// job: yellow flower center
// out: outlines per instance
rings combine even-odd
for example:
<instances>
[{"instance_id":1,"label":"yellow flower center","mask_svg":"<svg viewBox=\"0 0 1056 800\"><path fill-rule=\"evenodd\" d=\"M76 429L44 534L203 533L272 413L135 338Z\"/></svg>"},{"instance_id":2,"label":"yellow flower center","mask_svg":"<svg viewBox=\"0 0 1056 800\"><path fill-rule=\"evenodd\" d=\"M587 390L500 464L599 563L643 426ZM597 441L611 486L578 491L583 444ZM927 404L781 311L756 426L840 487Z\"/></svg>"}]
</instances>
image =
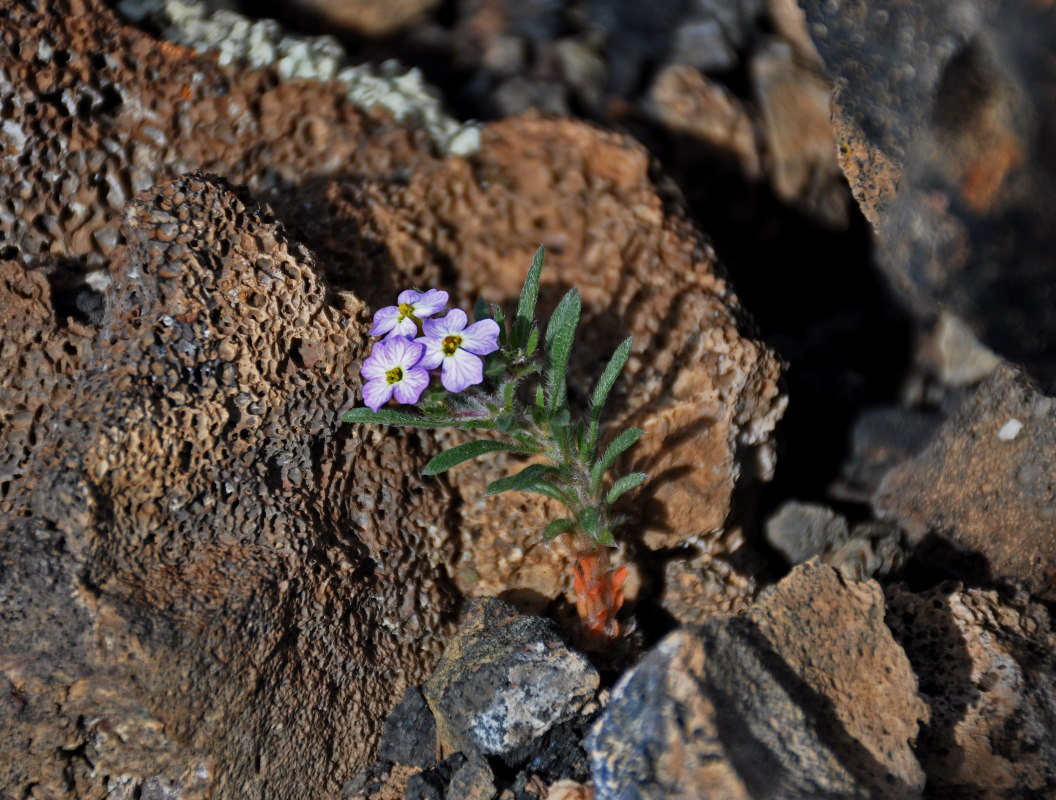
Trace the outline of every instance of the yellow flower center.
<instances>
[{"instance_id":1,"label":"yellow flower center","mask_svg":"<svg viewBox=\"0 0 1056 800\"><path fill-rule=\"evenodd\" d=\"M453 335L446 336L442 343L442 350L445 356L453 356L460 346L462 341L462 337Z\"/></svg>"},{"instance_id":2,"label":"yellow flower center","mask_svg":"<svg viewBox=\"0 0 1056 800\"><path fill-rule=\"evenodd\" d=\"M385 375L387 382L391 385L400 382L403 377L403 372L401 367L397 366L387 371Z\"/></svg>"},{"instance_id":3,"label":"yellow flower center","mask_svg":"<svg viewBox=\"0 0 1056 800\"><path fill-rule=\"evenodd\" d=\"M413 317L414 308L412 304L406 303L402 303L398 305L398 310L402 318Z\"/></svg>"}]
</instances>

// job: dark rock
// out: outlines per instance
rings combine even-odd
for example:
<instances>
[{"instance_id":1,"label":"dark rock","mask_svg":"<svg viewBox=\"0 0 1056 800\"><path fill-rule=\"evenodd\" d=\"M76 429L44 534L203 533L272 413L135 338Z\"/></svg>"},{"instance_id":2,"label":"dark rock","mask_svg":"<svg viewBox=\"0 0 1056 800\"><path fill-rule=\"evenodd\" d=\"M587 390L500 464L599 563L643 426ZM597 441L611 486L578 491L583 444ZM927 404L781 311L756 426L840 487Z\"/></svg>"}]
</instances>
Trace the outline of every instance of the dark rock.
<instances>
[{"instance_id":1,"label":"dark rock","mask_svg":"<svg viewBox=\"0 0 1056 800\"><path fill-rule=\"evenodd\" d=\"M404 793L404 800L444 800L453 776L469 762L462 752L455 752L435 766L411 776L407 781Z\"/></svg>"},{"instance_id":2,"label":"dark rock","mask_svg":"<svg viewBox=\"0 0 1056 800\"><path fill-rule=\"evenodd\" d=\"M838 548L849 538L849 527L846 519L827 506L797 501L786 501L765 523L765 534L767 542L785 557L790 564L795 565L813 557Z\"/></svg>"},{"instance_id":3,"label":"dark rock","mask_svg":"<svg viewBox=\"0 0 1056 800\"><path fill-rule=\"evenodd\" d=\"M671 63L687 65L704 73L726 71L734 67L738 60L737 54L729 42L722 26L717 19L706 18L686 21L674 30L672 46L668 59Z\"/></svg>"},{"instance_id":4,"label":"dark rock","mask_svg":"<svg viewBox=\"0 0 1056 800\"><path fill-rule=\"evenodd\" d=\"M906 566L910 559L911 551L899 526L889 522L872 520L855 525L846 541L840 547L822 557L824 562L838 569L846 576L855 580L865 580L869 578L882 579L898 573Z\"/></svg>"},{"instance_id":5,"label":"dark rock","mask_svg":"<svg viewBox=\"0 0 1056 800\"><path fill-rule=\"evenodd\" d=\"M359 797L370 797L378 792L390 778L393 765L390 761L375 761L342 786L342 797L346 798Z\"/></svg>"},{"instance_id":6,"label":"dark rock","mask_svg":"<svg viewBox=\"0 0 1056 800\"><path fill-rule=\"evenodd\" d=\"M1051 43L1056 35L1056 9L1045 3L986 0L894 0L850 5L819 0L803 0L812 36L838 88L832 107L841 164L858 201L878 234L885 263L900 284L957 312L988 347L1025 367L1047 386L1056 385L1056 308L1051 291L1056 282L1056 233L1048 213L1056 200L1056 153L1051 146L1051 132L1056 124L1056 66L1051 57Z\"/></svg>"},{"instance_id":7,"label":"dark rock","mask_svg":"<svg viewBox=\"0 0 1056 800\"><path fill-rule=\"evenodd\" d=\"M451 641L435 671L422 690L434 713L444 752L458 751L500 755L510 763L522 762L532 742L554 726L572 718L592 698L599 685L599 675L584 656L568 648L555 624L549 620L520 614L511 606L494 598L474 599L462 629Z\"/></svg>"},{"instance_id":8,"label":"dark rock","mask_svg":"<svg viewBox=\"0 0 1056 800\"><path fill-rule=\"evenodd\" d=\"M952 543L955 548L983 559L983 576L1022 585L1039 597L1056 600L1056 411L1056 402L1015 369L1003 365L984 381L923 452L888 472L874 500L879 513L898 522L917 543L930 534Z\"/></svg>"},{"instance_id":9,"label":"dark rock","mask_svg":"<svg viewBox=\"0 0 1056 800\"><path fill-rule=\"evenodd\" d=\"M1010 595L947 583L926 592L914 593L897 586L887 590L888 612L887 621L918 676L921 695L930 708L930 721L922 726L915 751L928 775L928 797L942 798L1052 797L1056 792L1056 686L1056 636L1046 609L1022 593Z\"/></svg>"},{"instance_id":10,"label":"dark rock","mask_svg":"<svg viewBox=\"0 0 1056 800\"><path fill-rule=\"evenodd\" d=\"M696 798L712 796L793 798L852 797L918 798L924 786L924 773L910 749L920 720L927 717L908 661L884 624L883 595L875 582L846 583L833 568L810 563L797 567L786 579L764 594L746 615L671 633L615 686L611 700L588 739L598 800L645 798Z\"/></svg>"},{"instance_id":11,"label":"dark rock","mask_svg":"<svg viewBox=\"0 0 1056 800\"><path fill-rule=\"evenodd\" d=\"M466 761L454 771L445 792L445 800L491 800L497 793L495 785L494 774L487 762L481 755L473 753L469 755Z\"/></svg>"},{"instance_id":12,"label":"dark rock","mask_svg":"<svg viewBox=\"0 0 1056 800\"><path fill-rule=\"evenodd\" d=\"M854 420L851 434L850 453L841 465L841 474L829 490L835 498L857 502L870 502L886 474L894 467L917 455L927 446L943 422L943 415L935 411L916 410L895 406L866 409Z\"/></svg>"},{"instance_id":13,"label":"dark rock","mask_svg":"<svg viewBox=\"0 0 1056 800\"><path fill-rule=\"evenodd\" d=\"M435 720L420 690L416 685L407 688L401 700L386 718L378 754L379 758L397 763L425 768L435 763L438 756L438 741Z\"/></svg>"}]
</instances>

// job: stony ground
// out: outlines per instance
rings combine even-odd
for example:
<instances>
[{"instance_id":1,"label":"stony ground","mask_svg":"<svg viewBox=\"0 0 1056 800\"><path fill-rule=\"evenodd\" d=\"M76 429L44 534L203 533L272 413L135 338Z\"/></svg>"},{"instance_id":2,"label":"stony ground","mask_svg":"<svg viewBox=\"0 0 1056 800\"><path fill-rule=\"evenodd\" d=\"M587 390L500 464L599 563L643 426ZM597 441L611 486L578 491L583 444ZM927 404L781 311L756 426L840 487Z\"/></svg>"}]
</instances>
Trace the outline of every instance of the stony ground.
<instances>
[{"instance_id":1,"label":"stony ground","mask_svg":"<svg viewBox=\"0 0 1056 800\"><path fill-rule=\"evenodd\" d=\"M0 7L0 798L593 798L1046 797L1056 791L1056 640L1049 614L1056 597L1056 330L1052 289L1052 61L1056 8L1037 2L873 2L868 9L802 0L668 0L650 5L616 0L426 0L274 3L49 0ZM613 421L646 431L623 465L653 476L628 502L617 561L629 568L621 643L599 651L576 628L570 546L538 536L554 509L516 493L484 498L486 483L517 466L513 457L468 463L437 479L419 473L455 436L346 425L339 414L357 403L372 313L405 286L443 286L461 306L480 296L509 306L538 244L548 249L539 308L547 314L568 287L579 286L585 305L568 387L573 406L583 408L614 344L631 334L633 353L609 403Z\"/></svg>"}]
</instances>

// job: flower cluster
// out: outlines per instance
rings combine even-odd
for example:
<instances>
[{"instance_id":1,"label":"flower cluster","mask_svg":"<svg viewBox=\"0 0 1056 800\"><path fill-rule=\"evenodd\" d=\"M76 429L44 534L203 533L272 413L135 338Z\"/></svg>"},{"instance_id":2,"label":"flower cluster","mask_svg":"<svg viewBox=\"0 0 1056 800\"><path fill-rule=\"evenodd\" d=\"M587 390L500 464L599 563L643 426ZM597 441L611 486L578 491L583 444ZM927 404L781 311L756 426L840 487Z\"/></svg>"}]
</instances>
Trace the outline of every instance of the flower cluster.
<instances>
[{"instance_id":1,"label":"flower cluster","mask_svg":"<svg viewBox=\"0 0 1056 800\"><path fill-rule=\"evenodd\" d=\"M459 393L484 381L482 357L498 350L499 326L494 320L486 319L469 324L467 314L459 308L451 309L443 318L431 319L447 306L448 292L431 289L424 293L408 289L398 296L398 305L383 308L376 312L370 331L372 335L385 335L362 365L361 374L366 381L363 390L364 403L375 412L392 398L403 404L416 404L430 383L429 370L441 368L440 382L448 392Z\"/></svg>"},{"instance_id":2,"label":"flower cluster","mask_svg":"<svg viewBox=\"0 0 1056 800\"><path fill-rule=\"evenodd\" d=\"M382 337L362 366L363 398L369 408L354 408L341 415L345 422L488 431L488 437L466 441L434 456L424 467L425 475L435 475L478 456L497 451L533 457L519 472L492 481L486 488L487 495L510 491L531 492L563 504L568 515L551 520L541 534L546 543L566 534L574 541L573 585L585 632L603 643L617 638L621 629L616 617L621 608L626 567L612 564L608 554L615 545L613 531L626 519L612 510L619 497L645 483L647 475L634 471L608 482L605 474L644 432L636 427L603 438L601 411L631 353L631 338L625 339L615 350L595 386L586 415L574 421L569 404L566 375L581 308L580 292L572 288L555 308L545 328L536 324L535 309L544 254L540 247L525 279L515 317L508 321L502 309L479 300L474 309L475 322L469 325L467 313L455 307L442 316L449 294L436 289L401 292L397 304L377 311L370 334ZM411 412L381 407L392 400L414 408ZM429 372L440 369L438 386Z\"/></svg>"}]
</instances>

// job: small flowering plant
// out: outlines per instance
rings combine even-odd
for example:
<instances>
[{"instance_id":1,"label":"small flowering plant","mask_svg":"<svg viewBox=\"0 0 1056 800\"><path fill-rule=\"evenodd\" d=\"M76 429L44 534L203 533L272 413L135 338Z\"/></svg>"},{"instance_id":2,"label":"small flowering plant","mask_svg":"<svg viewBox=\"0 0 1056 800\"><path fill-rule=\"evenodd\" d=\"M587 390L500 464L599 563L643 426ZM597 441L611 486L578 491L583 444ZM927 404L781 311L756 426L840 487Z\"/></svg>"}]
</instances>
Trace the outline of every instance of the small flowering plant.
<instances>
[{"instance_id":1,"label":"small flowering plant","mask_svg":"<svg viewBox=\"0 0 1056 800\"><path fill-rule=\"evenodd\" d=\"M547 543L564 534L573 537L577 555L573 569L578 611L589 634L604 639L616 639L620 631L616 616L622 604L626 567L612 568L608 553L615 545L613 531L623 520L610 509L617 498L648 480L644 473L632 472L610 482L604 477L617 458L640 438L642 429L630 428L615 436L603 450L600 446L601 413L606 400L630 354L631 338L624 340L614 352L596 385L586 418L573 422L567 399L566 370L581 309L581 296L576 288L568 292L555 309L542 335L534 317L545 250L540 247L528 272L514 319L508 324L501 309L478 299L472 325L464 311L455 307L442 316L449 294L439 290L401 292L397 305L377 310L369 333L382 336L362 366L364 408L355 408L342 415L345 422L493 431L502 437L468 441L435 456L423 469L427 476L442 473L455 465L490 452L505 451L543 458L488 485L487 495L513 490L536 493L560 502L568 509L567 515L551 521L541 534ZM391 401L417 408L414 413L385 406Z\"/></svg>"}]
</instances>

